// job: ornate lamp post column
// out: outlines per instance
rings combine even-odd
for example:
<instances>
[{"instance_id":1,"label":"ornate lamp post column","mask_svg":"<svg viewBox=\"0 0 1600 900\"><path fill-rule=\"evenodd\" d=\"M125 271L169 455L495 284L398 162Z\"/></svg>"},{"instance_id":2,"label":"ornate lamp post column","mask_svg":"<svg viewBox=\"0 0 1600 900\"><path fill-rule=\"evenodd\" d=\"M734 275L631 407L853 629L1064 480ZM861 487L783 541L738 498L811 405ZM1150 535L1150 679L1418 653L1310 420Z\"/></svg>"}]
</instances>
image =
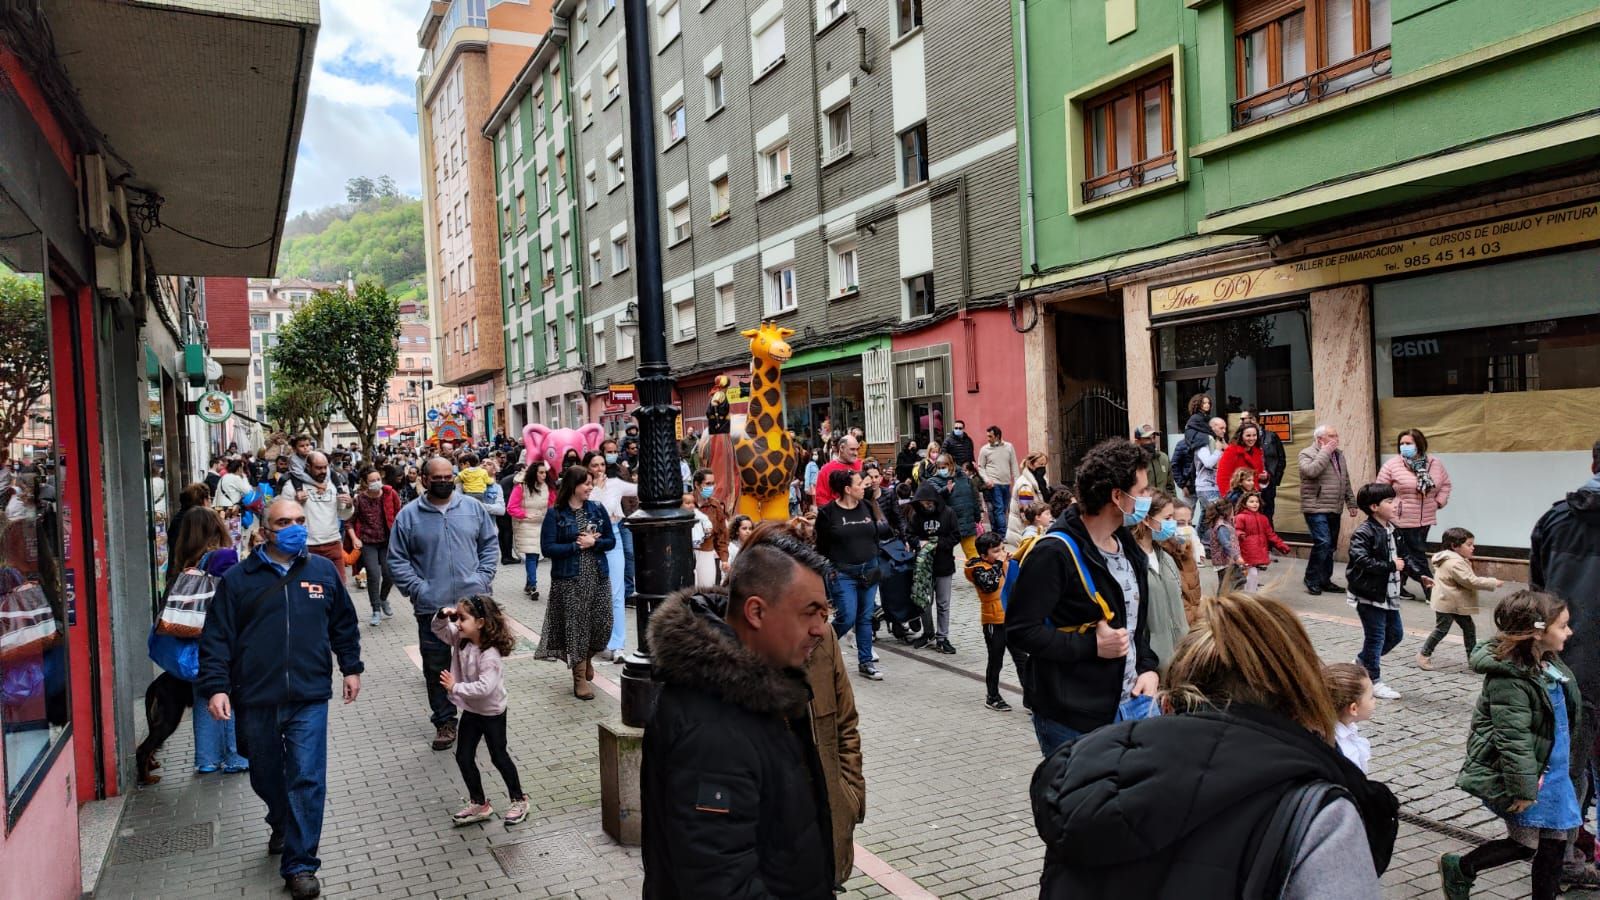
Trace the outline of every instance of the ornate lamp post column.
<instances>
[{"instance_id":1,"label":"ornate lamp post column","mask_svg":"<svg viewBox=\"0 0 1600 900\"><path fill-rule=\"evenodd\" d=\"M648 0L623 0L632 176L632 201L640 346L637 384L639 405L634 414L640 425L639 510L627 520L634 534L638 647L625 663L622 681L621 717L628 726L643 727L654 712L657 687L651 680L646 627L651 613L669 594L692 583L693 564L691 538L693 515L681 508L682 485L675 431L678 410L671 405L675 381L668 366L661 264L654 94L652 79Z\"/></svg>"}]
</instances>

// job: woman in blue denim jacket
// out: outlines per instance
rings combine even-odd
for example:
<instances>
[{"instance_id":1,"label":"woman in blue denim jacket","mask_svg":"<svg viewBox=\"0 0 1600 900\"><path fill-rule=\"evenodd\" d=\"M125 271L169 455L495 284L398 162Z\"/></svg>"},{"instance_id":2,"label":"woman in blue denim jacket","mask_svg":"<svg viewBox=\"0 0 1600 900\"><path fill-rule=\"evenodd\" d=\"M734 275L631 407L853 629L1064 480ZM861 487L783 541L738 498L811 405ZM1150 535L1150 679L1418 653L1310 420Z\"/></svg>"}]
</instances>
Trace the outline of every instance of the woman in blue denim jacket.
<instances>
[{"instance_id":1,"label":"woman in blue denim jacket","mask_svg":"<svg viewBox=\"0 0 1600 900\"><path fill-rule=\"evenodd\" d=\"M592 700L593 656L605 648L613 629L610 578L605 554L616 546L616 536L604 506L589 499L593 484L589 472L581 466L571 466L562 472L555 502L545 516L541 529L541 555L551 560L551 589L537 658L561 660L572 669L575 698Z\"/></svg>"}]
</instances>

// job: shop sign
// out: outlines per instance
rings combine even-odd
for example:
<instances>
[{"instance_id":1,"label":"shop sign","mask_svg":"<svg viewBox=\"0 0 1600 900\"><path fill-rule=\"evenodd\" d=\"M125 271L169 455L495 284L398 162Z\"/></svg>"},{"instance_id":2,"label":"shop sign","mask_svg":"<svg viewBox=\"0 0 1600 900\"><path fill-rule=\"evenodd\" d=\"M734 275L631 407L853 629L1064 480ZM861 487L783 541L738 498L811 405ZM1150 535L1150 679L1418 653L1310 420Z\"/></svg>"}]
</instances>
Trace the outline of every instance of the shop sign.
<instances>
[{"instance_id":1,"label":"shop sign","mask_svg":"<svg viewBox=\"0 0 1600 900\"><path fill-rule=\"evenodd\" d=\"M1256 420L1261 427L1273 433L1286 445L1293 442L1292 416L1287 413L1262 413L1257 415Z\"/></svg>"},{"instance_id":2,"label":"shop sign","mask_svg":"<svg viewBox=\"0 0 1600 900\"><path fill-rule=\"evenodd\" d=\"M628 406L636 403L636 390L633 384L614 384L609 386L609 403L613 406Z\"/></svg>"},{"instance_id":3,"label":"shop sign","mask_svg":"<svg viewBox=\"0 0 1600 900\"><path fill-rule=\"evenodd\" d=\"M211 390L204 393L196 403L196 415L203 421L209 424L220 424L226 421L233 413L233 402L227 394L217 390Z\"/></svg>"},{"instance_id":4,"label":"shop sign","mask_svg":"<svg viewBox=\"0 0 1600 900\"><path fill-rule=\"evenodd\" d=\"M745 402L749 400L749 387L747 383L738 383L730 386L727 391L727 399L731 403Z\"/></svg>"},{"instance_id":5,"label":"shop sign","mask_svg":"<svg viewBox=\"0 0 1600 900\"><path fill-rule=\"evenodd\" d=\"M1214 307L1305 292L1334 285L1372 280L1500 259L1551 248L1600 240L1600 201L1447 230L1268 267L1152 289L1149 300L1151 317L1162 317L1202 311Z\"/></svg>"}]
</instances>

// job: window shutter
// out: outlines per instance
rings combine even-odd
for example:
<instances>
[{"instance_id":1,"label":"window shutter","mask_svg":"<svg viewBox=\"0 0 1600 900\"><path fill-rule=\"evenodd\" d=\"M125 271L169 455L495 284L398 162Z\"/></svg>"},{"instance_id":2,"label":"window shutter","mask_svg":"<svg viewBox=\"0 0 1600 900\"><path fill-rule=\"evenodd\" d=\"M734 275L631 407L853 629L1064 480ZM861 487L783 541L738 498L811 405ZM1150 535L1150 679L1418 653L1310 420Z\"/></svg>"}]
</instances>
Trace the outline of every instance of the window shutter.
<instances>
[{"instance_id":1,"label":"window shutter","mask_svg":"<svg viewBox=\"0 0 1600 900\"><path fill-rule=\"evenodd\" d=\"M1306 7L1306 0L1236 0L1234 10L1235 34L1244 33Z\"/></svg>"}]
</instances>

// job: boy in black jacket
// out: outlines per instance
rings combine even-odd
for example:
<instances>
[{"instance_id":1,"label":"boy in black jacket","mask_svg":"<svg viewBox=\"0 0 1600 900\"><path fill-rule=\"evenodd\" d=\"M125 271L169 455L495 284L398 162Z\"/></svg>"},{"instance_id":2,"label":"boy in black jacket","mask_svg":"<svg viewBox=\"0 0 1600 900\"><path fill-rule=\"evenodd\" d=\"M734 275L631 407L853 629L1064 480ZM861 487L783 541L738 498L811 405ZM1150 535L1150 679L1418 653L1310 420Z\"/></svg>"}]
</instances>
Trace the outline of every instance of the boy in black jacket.
<instances>
[{"instance_id":1,"label":"boy in black jacket","mask_svg":"<svg viewBox=\"0 0 1600 900\"><path fill-rule=\"evenodd\" d=\"M1368 518L1353 533L1349 544L1347 570L1348 602L1355 607L1363 627L1363 648L1357 660L1366 670L1373 683L1373 697L1386 700L1398 699L1400 695L1380 680L1380 658L1396 647L1404 636L1399 607L1402 577L1407 565L1398 548L1394 534L1395 503L1396 493L1391 485L1371 482L1357 492L1356 505Z\"/></svg>"},{"instance_id":2,"label":"boy in black jacket","mask_svg":"<svg viewBox=\"0 0 1600 900\"><path fill-rule=\"evenodd\" d=\"M933 647L941 653L952 654L957 652L948 640L952 581L955 570L954 549L960 540L956 514L945 504L943 492L931 481L925 481L918 490L912 508L912 515L908 538L918 551L923 543L936 542L932 560L933 600L923 614L922 635L913 642L913 647L920 649L933 641Z\"/></svg>"},{"instance_id":3,"label":"boy in black jacket","mask_svg":"<svg viewBox=\"0 0 1600 900\"><path fill-rule=\"evenodd\" d=\"M1150 648L1144 598L1148 597L1148 560L1128 529L1149 514L1148 454L1127 439L1113 438L1090 450L1077 470L1077 504L1064 512L1048 533L1037 539L1022 565L1005 614L1008 646L1028 654L1035 732L1046 757L1067 742L1115 720L1119 705L1135 696L1154 696L1158 686L1158 659ZM1095 590L1091 596L1078 564Z\"/></svg>"}]
</instances>

